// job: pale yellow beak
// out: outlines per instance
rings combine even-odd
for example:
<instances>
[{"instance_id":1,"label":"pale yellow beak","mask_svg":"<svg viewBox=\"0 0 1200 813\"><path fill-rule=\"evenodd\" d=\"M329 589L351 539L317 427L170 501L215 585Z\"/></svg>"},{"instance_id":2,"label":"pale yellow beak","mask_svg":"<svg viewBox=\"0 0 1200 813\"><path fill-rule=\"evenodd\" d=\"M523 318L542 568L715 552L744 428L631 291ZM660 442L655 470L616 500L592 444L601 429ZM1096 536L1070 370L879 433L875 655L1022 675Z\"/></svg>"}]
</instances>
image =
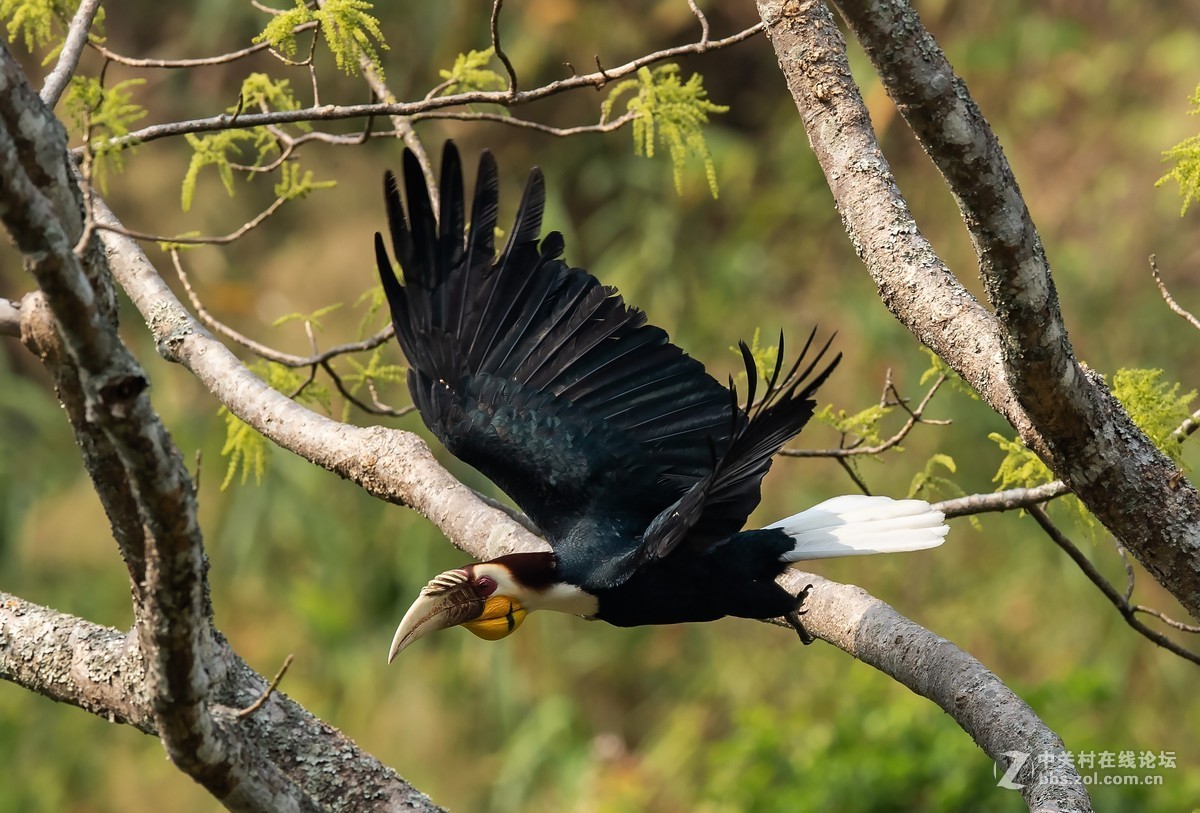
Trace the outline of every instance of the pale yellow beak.
<instances>
[{"instance_id":1,"label":"pale yellow beak","mask_svg":"<svg viewBox=\"0 0 1200 813\"><path fill-rule=\"evenodd\" d=\"M438 576L427 585L406 613L395 633L388 656L389 664L408 645L432 632L454 626L461 625L477 636L487 640L498 640L512 633L522 623L528 611L516 600L504 595L493 595L485 599L477 595L464 570L452 570Z\"/></svg>"},{"instance_id":2,"label":"pale yellow beak","mask_svg":"<svg viewBox=\"0 0 1200 813\"><path fill-rule=\"evenodd\" d=\"M389 651L388 662L392 662L401 651L413 642L430 633L481 617L486 601L478 597L472 588L464 571L452 570L438 576L426 586L406 613L396 631Z\"/></svg>"}]
</instances>

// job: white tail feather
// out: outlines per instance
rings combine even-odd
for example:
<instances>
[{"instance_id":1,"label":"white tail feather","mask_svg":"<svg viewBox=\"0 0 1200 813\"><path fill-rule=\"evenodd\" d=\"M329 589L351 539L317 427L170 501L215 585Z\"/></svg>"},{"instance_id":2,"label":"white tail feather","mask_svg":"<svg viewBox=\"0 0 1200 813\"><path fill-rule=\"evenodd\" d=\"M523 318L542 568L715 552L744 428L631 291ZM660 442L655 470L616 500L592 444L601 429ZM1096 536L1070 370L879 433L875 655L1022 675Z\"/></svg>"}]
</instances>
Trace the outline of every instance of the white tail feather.
<instances>
[{"instance_id":1,"label":"white tail feather","mask_svg":"<svg viewBox=\"0 0 1200 813\"><path fill-rule=\"evenodd\" d=\"M913 499L899 500L880 496L848 495L831 499L800 513L774 523L763 530L780 529L796 542L793 550L783 555L780 560L791 563L805 560L880 553L920 550L940 546L949 529L944 523L944 513L932 509L926 501Z\"/></svg>"}]
</instances>

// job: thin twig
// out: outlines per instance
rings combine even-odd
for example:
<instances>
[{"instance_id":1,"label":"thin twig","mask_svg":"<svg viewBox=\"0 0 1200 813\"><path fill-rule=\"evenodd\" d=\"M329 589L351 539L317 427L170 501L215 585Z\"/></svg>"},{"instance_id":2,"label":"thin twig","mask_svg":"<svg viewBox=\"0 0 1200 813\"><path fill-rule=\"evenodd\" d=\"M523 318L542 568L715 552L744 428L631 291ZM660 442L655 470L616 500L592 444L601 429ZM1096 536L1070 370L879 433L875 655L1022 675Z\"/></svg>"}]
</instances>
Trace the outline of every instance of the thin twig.
<instances>
[{"instance_id":1,"label":"thin twig","mask_svg":"<svg viewBox=\"0 0 1200 813\"><path fill-rule=\"evenodd\" d=\"M284 353L250 339L219 321L208 312L191 285L189 276L184 270L177 250L172 249L169 253L178 276L198 317L209 329L226 337L268 361L295 368L319 365L341 355L371 350L389 340L394 334L394 327L390 324L372 336L364 340L335 346L310 356L301 356Z\"/></svg>"},{"instance_id":2,"label":"thin twig","mask_svg":"<svg viewBox=\"0 0 1200 813\"><path fill-rule=\"evenodd\" d=\"M40 96L48 108L53 109L61 97L76 69L84 47L88 39L88 34L101 0L83 0L73 16L58 60L54 68L45 80Z\"/></svg>"},{"instance_id":3,"label":"thin twig","mask_svg":"<svg viewBox=\"0 0 1200 813\"><path fill-rule=\"evenodd\" d=\"M864 494L870 496L872 492L847 459L839 456L836 460L860 490Z\"/></svg>"},{"instance_id":4,"label":"thin twig","mask_svg":"<svg viewBox=\"0 0 1200 813\"><path fill-rule=\"evenodd\" d=\"M321 367L329 375L342 397L361 410L369 414L384 415L394 417L402 417L414 411L415 406L409 405L398 409L382 403L375 399L373 404L365 403L346 388L338 373L333 369L328 360L320 362Z\"/></svg>"},{"instance_id":5,"label":"thin twig","mask_svg":"<svg viewBox=\"0 0 1200 813\"><path fill-rule=\"evenodd\" d=\"M1018 509L1026 509L1070 493L1069 487L1059 479L1050 483L1028 488L1019 488L985 494L978 494L946 500L936 503L933 507L943 512L947 518L993 512L999 512Z\"/></svg>"},{"instance_id":6,"label":"thin twig","mask_svg":"<svg viewBox=\"0 0 1200 813\"><path fill-rule=\"evenodd\" d=\"M699 8L695 0L688 0L688 4L691 10L698 20L701 27L701 34L700 45L706 49L710 33L709 24L706 17Z\"/></svg>"},{"instance_id":7,"label":"thin twig","mask_svg":"<svg viewBox=\"0 0 1200 813\"><path fill-rule=\"evenodd\" d=\"M855 456L879 454L899 445L917 424L938 425L947 425L949 421L924 419L922 415L933 396L946 380L946 375L940 374L918 405L910 409L889 380L885 388L884 406L900 406L909 416L907 421L893 436L874 446L863 446L860 441L848 447L812 450L802 449L783 449L778 453L782 456L808 458L829 458L842 459ZM893 401L885 398L888 391L893 395Z\"/></svg>"},{"instance_id":8,"label":"thin twig","mask_svg":"<svg viewBox=\"0 0 1200 813\"><path fill-rule=\"evenodd\" d=\"M518 87L517 75L509 58L503 50L500 43L499 28L499 19L504 0L494 0L490 23L491 40L494 52L504 66L508 75L509 82L508 87L508 94L510 98L516 94Z\"/></svg>"},{"instance_id":9,"label":"thin twig","mask_svg":"<svg viewBox=\"0 0 1200 813\"><path fill-rule=\"evenodd\" d=\"M1200 330L1200 319L1179 305L1170 293L1162 279L1156 261L1156 255L1151 255L1149 259L1150 267L1155 281L1165 302L1172 311L1186 320L1195 328Z\"/></svg>"},{"instance_id":10,"label":"thin twig","mask_svg":"<svg viewBox=\"0 0 1200 813\"><path fill-rule=\"evenodd\" d=\"M137 58L126 56L112 51L96 41L90 41L88 45L107 59L130 67L152 69L187 69L227 64L269 49L271 44L265 41L242 49L210 57L166 60L166 59ZM293 33L300 33L317 27L317 22L309 22L296 27Z\"/></svg>"},{"instance_id":11,"label":"thin twig","mask_svg":"<svg viewBox=\"0 0 1200 813\"><path fill-rule=\"evenodd\" d=\"M257 700L249 706L240 710L237 714L238 718L244 718L252 714L264 705L272 693L276 691L287 671L294 659L294 654L288 654L282 665L267 688Z\"/></svg>"},{"instance_id":12,"label":"thin twig","mask_svg":"<svg viewBox=\"0 0 1200 813\"><path fill-rule=\"evenodd\" d=\"M414 121L431 120L487 121L539 132L558 137L566 137L589 133L606 133L615 131L630 123L638 117L637 113L629 112L614 120L591 125L582 125L565 128L556 127L510 116L492 113L480 112L436 111L435 112L416 114L410 118Z\"/></svg>"},{"instance_id":13,"label":"thin twig","mask_svg":"<svg viewBox=\"0 0 1200 813\"><path fill-rule=\"evenodd\" d=\"M691 43L646 54L621 66L557 80L531 90L518 91L510 95L507 91L471 91L414 102L400 102L347 105L326 105L295 110L281 110L241 116L236 123L239 128L248 129L266 125L318 121L331 121L370 116L409 116L433 110L477 104L495 104L510 107L526 104L581 87L601 87L609 82L635 73L642 67L685 55L701 53L705 50L699 43ZM105 142L104 147L122 147L185 134L229 129L233 124L229 113L212 117L154 125ZM707 51L727 47L744 41L762 32L764 27L761 22L731 36L707 43Z\"/></svg>"},{"instance_id":14,"label":"thin twig","mask_svg":"<svg viewBox=\"0 0 1200 813\"><path fill-rule=\"evenodd\" d=\"M1136 616L1138 609L1131 605L1111 583L1100 573L1089 559L1052 522L1044 509L1035 505L1027 509L1046 533L1077 565L1087 577L1118 610L1129 625L1134 629L1157 645L1187 660L1200 665L1200 654L1195 653L1179 645L1166 636L1142 623ZM1140 611L1158 615L1157 610L1151 612L1148 608Z\"/></svg>"},{"instance_id":15,"label":"thin twig","mask_svg":"<svg viewBox=\"0 0 1200 813\"><path fill-rule=\"evenodd\" d=\"M289 198L279 197L268 208L233 232L222 236L193 237L179 236L175 237L138 232L109 224L97 224L96 228L119 233L135 240L180 245L227 245L234 242L258 226L276 212Z\"/></svg>"}]
</instances>

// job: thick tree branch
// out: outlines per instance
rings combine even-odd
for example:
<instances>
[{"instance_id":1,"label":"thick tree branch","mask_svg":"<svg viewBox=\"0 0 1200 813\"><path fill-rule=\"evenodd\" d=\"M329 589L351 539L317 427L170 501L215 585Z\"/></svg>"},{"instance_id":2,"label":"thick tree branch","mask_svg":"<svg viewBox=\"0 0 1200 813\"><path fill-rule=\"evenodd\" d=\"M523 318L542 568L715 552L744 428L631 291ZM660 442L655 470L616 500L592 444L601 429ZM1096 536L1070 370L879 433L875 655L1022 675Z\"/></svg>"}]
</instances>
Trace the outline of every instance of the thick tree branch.
<instances>
[{"instance_id":1,"label":"thick tree branch","mask_svg":"<svg viewBox=\"0 0 1200 813\"><path fill-rule=\"evenodd\" d=\"M361 811L420 811L432 813L442 810L391 770L357 748L355 744L278 691L268 693L269 683L223 646L219 654L226 678L215 698L214 720L226 736L242 738L297 780L313 796L325 801L321 809L349 813ZM147 692L147 674L136 632L124 633L0 592L0 678L55 700L79 707L109 721L128 724L154 736L158 732L153 700ZM263 704L251 714L239 713L261 698Z\"/></svg>"},{"instance_id":2,"label":"thick tree branch","mask_svg":"<svg viewBox=\"0 0 1200 813\"><path fill-rule=\"evenodd\" d=\"M1069 353L1063 333L1048 325L1026 349L1035 357L1018 377L1009 375L1025 362L1013 355L1029 322L1051 307L1049 285L1036 286L1045 269L1008 269L1008 282L993 286L993 298L1023 285L1021 297L997 318L981 307L948 270L919 231L880 150L859 91L849 71L844 42L827 8L818 0L800 2L758 1L783 71L850 236L886 304L903 324L958 372L1018 433L1193 616L1200 618L1200 501L1194 488L1131 422L1097 375L1080 369L1058 382L1068 396L1064 399L1031 390L1053 384L1054 371L1063 372L1055 354ZM861 14L872 25L899 15L904 29L867 37L864 45L873 58L892 67L879 67L886 83L903 75L893 63L919 65L944 58L932 52L907 4L896 2ZM1013 210L992 211L981 201L972 217L995 217L988 227L997 235L1024 234L1021 218L1012 219ZM974 138L972 120L951 113L967 109L964 102L941 113L944 119L959 124L946 132L946 140ZM948 68L908 75L908 81L933 81L935 94L952 94L952 75ZM1020 245L1015 254L989 249L995 265L1026 250L1040 257L1040 245L1008 235L1006 245ZM1009 190L989 193L1009 205L1016 189L994 175L990 181ZM1035 350L1048 342L1062 344L1051 351Z\"/></svg>"},{"instance_id":3,"label":"thick tree branch","mask_svg":"<svg viewBox=\"0 0 1200 813\"><path fill-rule=\"evenodd\" d=\"M855 586L836 583L815 575L791 572L782 581L794 593L811 583L814 587L805 605L804 623L809 632L898 680L917 694L934 702L955 720L995 762L1007 769L1012 752L1047 756L1027 761L1029 774L1021 773L1022 793L1031 811L1092 811L1084 783L1066 756L1063 740L1042 721L1031 708L976 659L950 642L897 613L892 607Z\"/></svg>"}]
</instances>

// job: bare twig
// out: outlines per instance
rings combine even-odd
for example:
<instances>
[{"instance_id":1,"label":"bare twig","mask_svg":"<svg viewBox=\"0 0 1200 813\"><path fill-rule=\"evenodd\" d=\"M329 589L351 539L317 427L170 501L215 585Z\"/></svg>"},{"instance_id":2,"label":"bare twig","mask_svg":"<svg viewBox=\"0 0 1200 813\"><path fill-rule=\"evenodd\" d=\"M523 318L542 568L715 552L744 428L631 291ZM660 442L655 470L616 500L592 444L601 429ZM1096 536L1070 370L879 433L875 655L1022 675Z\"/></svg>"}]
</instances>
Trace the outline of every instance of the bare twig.
<instances>
[{"instance_id":1,"label":"bare twig","mask_svg":"<svg viewBox=\"0 0 1200 813\"><path fill-rule=\"evenodd\" d=\"M764 24L759 23L731 36L709 42L703 47L697 42L660 50L643 56L619 66L564 78L533 89L511 93L507 91L471 91L412 102L386 102L342 106L334 105L242 115L235 122L229 114L150 126L104 143L106 147L118 146L122 147L185 134L221 130L236 126L245 129L262 126L315 121L330 121L371 116L408 116L439 109L477 104L496 104L508 107L518 106L582 87L602 87L609 82L635 73L642 67L678 57L726 47L742 42L760 33Z\"/></svg>"},{"instance_id":2,"label":"bare twig","mask_svg":"<svg viewBox=\"0 0 1200 813\"><path fill-rule=\"evenodd\" d=\"M250 705L237 712L237 718L243 718L249 716L262 707L267 701L272 693L276 691L287 671L294 659L294 654L288 654L280 668L268 686L256 700Z\"/></svg>"},{"instance_id":3,"label":"bare twig","mask_svg":"<svg viewBox=\"0 0 1200 813\"><path fill-rule=\"evenodd\" d=\"M688 0L688 4L692 12L696 16L701 27L701 38L699 43L702 48L706 50L709 39L710 31L708 20L698 6L695 0Z\"/></svg>"},{"instance_id":4,"label":"bare twig","mask_svg":"<svg viewBox=\"0 0 1200 813\"><path fill-rule=\"evenodd\" d=\"M556 127L515 117L493 113L479 112L436 111L427 113L419 113L411 117L413 121L432 120L488 121L514 127L531 130L558 137L566 137L589 133L606 133L615 131L630 123L638 117L637 113L629 112L611 121L565 128Z\"/></svg>"},{"instance_id":5,"label":"bare twig","mask_svg":"<svg viewBox=\"0 0 1200 813\"><path fill-rule=\"evenodd\" d=\"M917 424L938 425L947 425L949 421L923 419L923 413L933 396L946 380L946 375L940 374L920 402L915 408L910 408L889 380L886 385L882 406L898 406L905 410L909 416L906 422L893 436L874 446L862 446L861 440L848 447L841 447L834 449L809 450L801 449L783 449L778 453L782 456L808 458L832 458L839 459L856 456L880 454L898 445L912 430Z\"/></svg>"},{"instance_id":6,"label":"bare twig","mask_svg":"<svg viewBox=\"0 0 1200 813\"><path fill-rule=\"evenodd\" d=\"M1175 313L1186 320L1193 327L1200 330L1200 319L1179 305L1169 291L1161 277L1155 255L1151 255L1149 261L1152 274L1156 284L1167 306Z\"/></svg>"},{"instance_id":7,"label":"bare twig","mask_svg":"<svg viewBox=\"0 0 1200 813\"><path fill-rule=\"evenodd\" d=\"M352 393L345 385L340 376L332 367L329 361L321 361L320 366L332 380L341 396L361 410L369 414L382 415L393 417L402 417L415 410L415 406L409 405L398 409L382 403L375 396L374 390L370 389L372 395L373 403L367 404Z\"/></svg>"},{"instance_id":8,"label":"bare twig","mask_svg":"<svg viewBox=\"0 0 1200 813\"><path fill-rule=\"evenodd\" d=\"M227 245L236 241L258 226L281 208L290 198L279 197L269 207L234 231L222 236L208 236L196 237L156 235L127 229L122 226L96 223L95 228L110 231L116 231L135 240L171 245Z\"/></svg>"},{"instance_id":9,"label":"bare twig","mask_svg":"<svg viewBox=\"0 0 1200 813\"><path fill-rule=\"evenodd\" d=\"M364 340L335 346L324 351L307 356L301 356L285 353L250 339L212 316L207 310L191 285L189 276L183 268L178 251L171 249L170 254L177 274L197 315L206 326L249 350L262 358L288 367L299 368L320 365L340 355L371 350L389 340L394 334L394 327L390 324L372 336ZM112 223L106 221L109 226L104 230L122 234L119 227L114 228Z\"/></svg>"},{"instance_id":10,"label":"bare twig","mask_svg":"<svg viewBox=\"0 0 1200 813\"><path fill-rule=\"evenodd\" d=\"M1028 488L1019 488L985 494L978 494L946 500L936 503L934 507L944 513L947 518L991 512L1000 512L1031 507L1070 493L1069 487L1059 479L1050 483Z\"/></svg>"},{"instance_id":11,"label":"bare twig","mask_svg":"<svg viewBox=\"0 0 1200 813\"><path fill-rule=\"evenodd\" d=\"M1117 609L1132 628L1157 645L1187 660L1200 665L1200 654L1188 650L1161 633L1148 627L1135 616L1139 611L1163 618L1162 614L1148 608L1135 607L1099 572L1090 560L1053 523L1042 507L1034 505L1027 509L1050 538L1071 558L1087 577ZM1172 626L1190 631L1200 631L1173 621Z\"/></svg>"},{"instance_id":12,"label":"bare twig","mask_svg":"<svg viewBox=\"0 0 1200 813\"><path fill-rule=\"evenodd\" d=\"M518 87L518 79L511 61L501 46L499 32L499 20L504 0L493 0L493 6L490 21L490 31L492 46L495 54L505 67L508 77L508 94L510 98L516 94Z\"/></svg>"},{"instance_id":13,"label":"bare twig","mask_svg":"<svg viewBox=\"0 0 1200 813\"><path fill-rule=\"evenodd\" d=\"M56 65L46 79L40 94L41 99L49 108L53 109L61 97L75 71L84 47L88 40L88 33L102 0L82 0L72 19Z\"/></svg>"}]
</instances>

